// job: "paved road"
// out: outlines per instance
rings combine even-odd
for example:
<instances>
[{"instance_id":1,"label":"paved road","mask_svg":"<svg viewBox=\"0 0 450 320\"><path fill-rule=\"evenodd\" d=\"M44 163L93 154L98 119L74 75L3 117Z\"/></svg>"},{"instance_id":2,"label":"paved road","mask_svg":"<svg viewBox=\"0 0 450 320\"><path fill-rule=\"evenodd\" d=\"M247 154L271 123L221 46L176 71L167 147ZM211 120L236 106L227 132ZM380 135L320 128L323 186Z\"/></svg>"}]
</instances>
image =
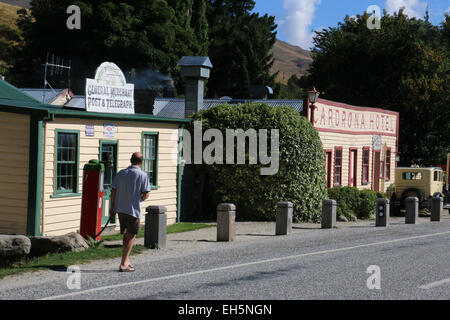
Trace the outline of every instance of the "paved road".
<instances>
[{"instance_id":1,"label":"paved road","mask_svg":"<svg viewBox=\"0 0 450 320\"><path fill-rule=\"evenodd\" d=\"M127 274L117 272L117 260L98 262L81 266L81 290L68 290L67 285L68 274L64 270L48 271L0 280L0 299L167 299L188 300L243 299L253 300L306 299L450 299L450 217L447 213L442 223L431 223L424 219L417 225L405 225L399 222L388 228L377 228L371 223L330 230L320 230L313 228L298 228L292 235L285 237L276 237L269 234L249 233L240 235L247 240L228 244L217 244L210 240L196 241L202 245L190 251L187 244L182 250L151 252L135 257L136 272ZM380 267L381 289L368 290L367 281L371 274L367 274L368 267L374 265Z\"/></svg>"}]
</instances>

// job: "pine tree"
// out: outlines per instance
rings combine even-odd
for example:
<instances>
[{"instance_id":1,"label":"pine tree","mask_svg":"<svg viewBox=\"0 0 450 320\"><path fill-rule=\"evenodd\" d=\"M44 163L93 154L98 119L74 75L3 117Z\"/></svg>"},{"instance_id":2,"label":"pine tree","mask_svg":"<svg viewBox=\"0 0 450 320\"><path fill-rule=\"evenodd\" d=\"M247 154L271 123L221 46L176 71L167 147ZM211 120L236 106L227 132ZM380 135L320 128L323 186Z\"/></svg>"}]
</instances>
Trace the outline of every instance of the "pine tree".
<instances>
[{"instance_id":1,"label":"pine tree","mask_svg":"<svg viewBox=\"0 0 450 320\"><path fill-rule=\"evenodd\" d=\"M275 86L275 76L270 76L270 69L274 60L271 50L275 42L276 32L275 18L267 15L263 16L250 12L254 9L255 1L249 0L240 1L232 0L214 1L210 0L207 17L210 30L209 55L214 66L214 70L208 83L208 95L212 97L231 96L235 98L248 98L248 90L251 85Z\"/></svg>"}]
</instances>

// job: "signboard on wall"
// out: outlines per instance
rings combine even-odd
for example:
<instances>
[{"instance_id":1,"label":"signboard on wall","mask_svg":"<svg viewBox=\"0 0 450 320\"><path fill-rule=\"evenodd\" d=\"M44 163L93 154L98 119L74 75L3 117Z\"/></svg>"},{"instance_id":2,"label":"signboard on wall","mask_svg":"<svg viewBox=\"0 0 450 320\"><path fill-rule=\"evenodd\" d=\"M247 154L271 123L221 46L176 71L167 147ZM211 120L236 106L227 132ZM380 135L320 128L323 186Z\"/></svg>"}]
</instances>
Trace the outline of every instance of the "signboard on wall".
<instances>
[{"instance_id":1,"label":"signboard on wall","mask_svg":"<svg viewBox=\"0 0 450 320\"><path fill-rule=\"evenodd\" d=\"M94 137L95 135L95 129L93 125L86 125L85 128L85 133L86 137Z\"/></svg>"},{"instance_id":2,"label":"signboard on wall","mask_svg":"<svg viewBox=\"0 0 450 320\"><path fill-rule=\"evenodd\" d=\"M107 138L114 138L115 132L115 125L111 123L105 123L104 126L104 137Z\"/></svg>"},{"instance_id":3,"label":"signboard on wall","mask_svg":"<svg viewBox=\"0 0 450 320\"><path fill-rule=\"evenodd\" d=\"M134 84L127 84L124 74L118 66L110 62L104 62L96 69L95 79L86 79L86 111L91 112L130 114L134 114Z\"/></svg>"},{"instance_id":4,"label":"signboard on wall","mask_svg":"<svg viewBox=\"0 0 450 320\"><path fill-rule=\"evenodd\" d=\"M329 103L323 101L315 104L316 108L314 114L314 125L318 131L341 132L351 134L360 134L392 136L397 136L398 132L398 128L399 114L395 112L379 109L350 106L344 104L331 102Z\"/></svg>"}]
</instances>

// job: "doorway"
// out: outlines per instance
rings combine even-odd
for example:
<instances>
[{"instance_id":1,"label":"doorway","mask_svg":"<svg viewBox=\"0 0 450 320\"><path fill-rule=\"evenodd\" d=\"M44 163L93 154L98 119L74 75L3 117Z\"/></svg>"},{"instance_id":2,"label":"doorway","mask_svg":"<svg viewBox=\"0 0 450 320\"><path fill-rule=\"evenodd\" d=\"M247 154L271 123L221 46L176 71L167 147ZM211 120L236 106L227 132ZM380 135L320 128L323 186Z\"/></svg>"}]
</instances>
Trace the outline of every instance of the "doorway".
<instances>
[{"instance_id":1,"label":"doorway","mask_svg":"<svg viewBox=\"0 0 450 320\"><path fill-rule=\"evenodd\" d=\"M357 154L357 148L350 148L349 153L349 186L353 187L357 187L357 165L358 161Z\"/></svg>"},{"instance_id":2,"label":"doorway","mask_svg":"<svg viewBox=\"0 0 450 320\"><path fill-rule=\"evenodd\" d=\"M100 141L100 155L99 159L101 163L103 163L105 167L104 184L104 199L103 206L102 225L106 224L109 218L109 205L111 194L111 186L115 177L117 173L118 165L118 141L109 141ZM115 220L111 222L115 224Z\"/></svg>"},{"instance_id":3,"label":"doorway","mask_svg":"<svg viewBox=\"0 0 450 320\"><path fill-rule=\"evenodd\" d=\"M330 150L325 150L325 160L326 178L326 182L327 188L331 188L332 186L332 151Z\"/></svg>"},{"instance_id":4,"label":"doorway","mask_svg":"<svg viewBox=\"0 0 450 320\"><path fill-rule=\"evenodd\" d=\"M373 164L373 179L372 190L378 192L380 192L380 184L381 164L381 151L374 151Z\"/></svg>"}]
</instances>

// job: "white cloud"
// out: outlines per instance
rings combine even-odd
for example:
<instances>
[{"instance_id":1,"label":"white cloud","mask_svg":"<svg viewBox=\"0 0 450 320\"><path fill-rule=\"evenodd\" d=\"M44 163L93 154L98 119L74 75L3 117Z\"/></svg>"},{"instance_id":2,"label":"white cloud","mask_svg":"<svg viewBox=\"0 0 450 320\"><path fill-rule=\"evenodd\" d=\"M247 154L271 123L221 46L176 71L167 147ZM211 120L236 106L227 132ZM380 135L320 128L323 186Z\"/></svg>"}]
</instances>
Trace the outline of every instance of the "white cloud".
<instances>
[{"instance_id":1,"label":"white cloud","mask_svg":"<svg viewBox=\"0 0 450 320\"><path fill-rule=\"evenodd\" d=\"M313 42L313 32L311 31L311 27L315 14L317 8L320 4L322 0L284 0L283 7L285 11L285 20L283 26L283 30L287 36L290 43L297 45L305 49L311 49Z\"/></svg>"},{"instance_id":2,"label":"white cloud","mask_svg":"<svg viewBox=\"0 0 450 320\"><path fill-rule=\"evenodd\" d=\"M411 18L415 17L416 18L422 18L425 16L427 8L427 3L423 1L417 0L386 0L386 9L389 14L392 14L398 12L400 8L405 7L404 13L408 15Z\"/></svg>"}]
</instances>

